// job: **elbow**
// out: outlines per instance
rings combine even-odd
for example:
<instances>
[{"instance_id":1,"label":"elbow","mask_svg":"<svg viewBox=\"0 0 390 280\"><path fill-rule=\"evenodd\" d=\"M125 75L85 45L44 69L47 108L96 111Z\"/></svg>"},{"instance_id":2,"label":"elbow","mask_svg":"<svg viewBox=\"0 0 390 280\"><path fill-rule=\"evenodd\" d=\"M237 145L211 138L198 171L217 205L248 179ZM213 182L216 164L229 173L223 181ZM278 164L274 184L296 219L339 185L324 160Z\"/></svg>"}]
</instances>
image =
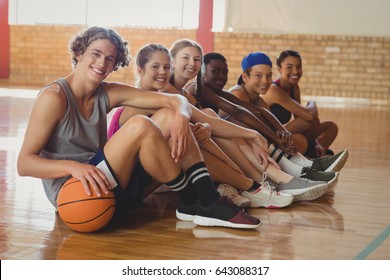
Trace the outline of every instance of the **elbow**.
<instances>
[{"instance_id":1,"label":"elbow","mask_svg":"<svg viewBox=\"0 0 390 280\"><path fill-rule=\"evenodd\" d=\"M26 166L25 160L19 156L17 162L17 171L18 175L22 177L27 176L29 175Z\"/></svg>"},{"instance_id":2,"label":"elbow","mask_svg":"<svg viewBox=\"0 0 390 280\"><path fill-rule=\"evenodd\" d=\"M22 177L27 176L27 173L23 165L24 164L22 164L18 162L17 167L17 171L18 175Z\"/></svg>"}]
</instances>

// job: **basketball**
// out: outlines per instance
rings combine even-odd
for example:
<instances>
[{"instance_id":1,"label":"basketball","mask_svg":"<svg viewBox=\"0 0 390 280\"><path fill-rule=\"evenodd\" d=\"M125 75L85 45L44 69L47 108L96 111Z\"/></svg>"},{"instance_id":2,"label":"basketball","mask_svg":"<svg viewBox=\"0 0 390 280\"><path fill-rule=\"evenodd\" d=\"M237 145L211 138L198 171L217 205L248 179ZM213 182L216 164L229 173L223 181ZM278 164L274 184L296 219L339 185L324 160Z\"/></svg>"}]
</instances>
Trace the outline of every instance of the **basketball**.
<instances>
[{"instance_id":1,"label":"basketball","mask_svg":"<svg viewBox=\"0 0 390 280\"><path fill-rule=\"evenodd\" d=\"M115 197L113 192L111 191L107 195L102 192L100 197L96 196L92 190L92 196L88 196L81 182L74 178L72 178L65 182L58 195L57 204L58 213L65 224L74 231L83 232L93 232L103 228L103 227L107 225L113 216L115 211Z\"/></svg>"}]
</instances>

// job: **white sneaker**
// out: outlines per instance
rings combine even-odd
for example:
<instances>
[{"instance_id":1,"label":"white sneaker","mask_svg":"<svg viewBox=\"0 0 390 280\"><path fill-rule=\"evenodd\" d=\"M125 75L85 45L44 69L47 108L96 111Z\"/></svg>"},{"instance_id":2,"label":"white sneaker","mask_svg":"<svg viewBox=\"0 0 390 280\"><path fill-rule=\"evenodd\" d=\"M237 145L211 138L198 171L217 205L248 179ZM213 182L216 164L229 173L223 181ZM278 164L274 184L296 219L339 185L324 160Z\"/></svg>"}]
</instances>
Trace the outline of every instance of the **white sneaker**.
<instances>
[{"instance_id":1,"label":"white sneaker","mask_svg":"<svg viewBox=\"0 0 390 280\"><path fill-rule=\"evenodd\" d=\"M264 207L267 208L280 208L285 207L289 205L293 202L294 197L292 195L275 191L265 180L266 173L264 173L263 178L263 182L260 182L260 187L253 192L246 191L242 192L242 196L246 197L246 198L250 199L252 208Z\"/></svg>"},{"instance_id":2,"label":"white sneaker","mask_svg":"<svg viewBox=\"0 0 390 280\"><path fill-rule=\"evenodd\" d=\"M238 207L241 208L245 208L250 206L251 202L249 199L242 196L239 193L235 188L227 184L221 183L217 188L217 189L221 196L225 197Z\"/></svg>"}]
</instances>

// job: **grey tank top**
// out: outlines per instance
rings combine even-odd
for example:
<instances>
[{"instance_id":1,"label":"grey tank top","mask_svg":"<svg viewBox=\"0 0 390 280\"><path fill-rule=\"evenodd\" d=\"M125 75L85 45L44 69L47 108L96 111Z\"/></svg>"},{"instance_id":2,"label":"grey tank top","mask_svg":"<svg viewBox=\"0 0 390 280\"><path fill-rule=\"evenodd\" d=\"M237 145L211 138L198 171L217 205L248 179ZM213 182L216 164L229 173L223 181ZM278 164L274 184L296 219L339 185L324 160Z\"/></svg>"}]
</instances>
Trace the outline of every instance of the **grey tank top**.
<instances>
[{"instance_id":1,"label":"grey tank top","mask_svg":"<svg viewBox=\"0 0 390 280\"><path fill-rule=\"evenodd\" d=\"M84 118L77 108L75 98L68 84L65 79L60 79L55 82L60 84L65 94L67 102L67 108L64 117L54 130L48 142L41 152L40 156L44 158L77 161L83 163L88 163L91 158L104 146L107 141L107 115L109 108L109 102L107 93L103 84L100 84L94 94L95 98L93 111L88 120ZM70 176L61 178L42 179L43 184L46 195L51 203L56 207L56 202L59 190L63 184Z\"/></svg>"}]
</instances>

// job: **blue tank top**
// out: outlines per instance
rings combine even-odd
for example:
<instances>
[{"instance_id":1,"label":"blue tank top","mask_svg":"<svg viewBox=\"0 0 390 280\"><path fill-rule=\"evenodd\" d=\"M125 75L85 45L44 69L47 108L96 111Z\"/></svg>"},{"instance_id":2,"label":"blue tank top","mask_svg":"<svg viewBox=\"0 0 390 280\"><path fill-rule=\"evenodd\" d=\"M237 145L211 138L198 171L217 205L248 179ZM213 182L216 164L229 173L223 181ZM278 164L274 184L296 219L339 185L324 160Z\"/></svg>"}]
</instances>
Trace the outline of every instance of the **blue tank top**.
<instances>
[{"instance_id":1,"label":"blue tank top","mask_svg":"<svg viewBox=\"0 0 390 280\"><path fill-rule=\"evenodd\" d=\"M93 112L89 118L85 119L78 109L73 93L65 79L60 79L56 81L62 88L65 94L67 103L67 108L63 119L58 123L46 145L41 152L40 156L44 158L53 159L69 160L76 161L83 163L88 163L91 158L96 154L98 150L102 148L107 141L107 115L109 108L109 102L107 93L103 84L99 85L94 94L95 96ZM43 184L46 195L51 203L55 206L59 190L63 184L69 177L60 178L42 179Z\"/></svg>"}]
</instances>

